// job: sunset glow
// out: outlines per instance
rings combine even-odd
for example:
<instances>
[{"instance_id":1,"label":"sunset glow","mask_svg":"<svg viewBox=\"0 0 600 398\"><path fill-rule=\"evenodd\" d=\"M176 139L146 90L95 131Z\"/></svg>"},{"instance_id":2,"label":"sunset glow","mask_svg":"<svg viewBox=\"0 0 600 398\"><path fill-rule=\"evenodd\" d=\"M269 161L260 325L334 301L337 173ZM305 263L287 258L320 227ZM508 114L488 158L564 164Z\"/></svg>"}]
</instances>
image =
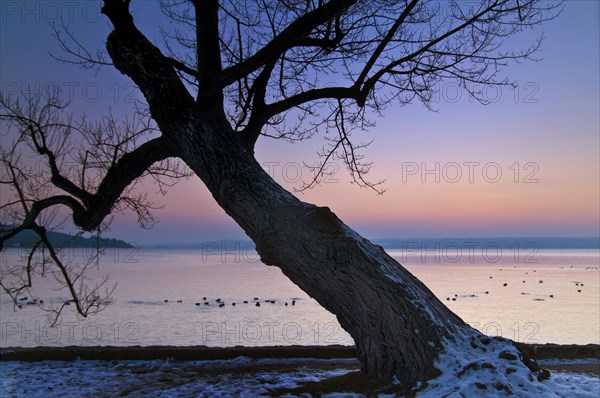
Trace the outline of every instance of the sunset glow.
<instances>
[{"instance_id":1,"label":"sunset glow","mask_svg":"<svg viewBox=\"0 0 600 398\"><path fill-rule=\"evenodd\" d=\"M509 65L502 73L518 86L489 88L485 91L491 103L484 106L469 98L467 93L451 82L440 85L434 105L435 112L428 111L418 102L405 106L389 106L382 118L372 116L377 125L364 133L355 132L356 141L375 141L365 150L366 160L375 162L368 177L373 181L384 180L384 196L352 185L342 162L331 165L334 174L318 187L297 195L303 200L329 207L345 222L372 238L391 236L456 236L475 235L596 236L600 235L599 140L599 41L598 2L569 1L561 17L544 25L543 29L511 40L511 44L524 46L543 33L545 38L540 54L541 62ZM128 81L113 70L103 70L96 76L75 66L57 63L45 54L57 47L48 33L49 27L26 16L5 14L2 26L2 38L19 34L36 35L28 52L4 38L1 53L2 90L20 92L30 85L56 84L72 89L74 113L81 111L96 116L107 110L126 113L131 105L126 100L133 92ZM198 178L193 177L171 189L167 196L155 195L156 188L150 181L142 186L163 208L154 212L161 222L148 231L138 229L131 213L116 218L111 234L140 244L182 240L194 242L213 239L244 238L244 234L215 203ZM293 145L264 138L257 146L257 158L276 180L289 189L298 188L313 175L303 165L320 161L315 154L324 144L322 136L315 136L308 141ZM96 47L103 46L104 21L100 17L97 24L81 24L85 41ZM143 9L140 13L157 12Z\"/></svg>"}]
</instances>

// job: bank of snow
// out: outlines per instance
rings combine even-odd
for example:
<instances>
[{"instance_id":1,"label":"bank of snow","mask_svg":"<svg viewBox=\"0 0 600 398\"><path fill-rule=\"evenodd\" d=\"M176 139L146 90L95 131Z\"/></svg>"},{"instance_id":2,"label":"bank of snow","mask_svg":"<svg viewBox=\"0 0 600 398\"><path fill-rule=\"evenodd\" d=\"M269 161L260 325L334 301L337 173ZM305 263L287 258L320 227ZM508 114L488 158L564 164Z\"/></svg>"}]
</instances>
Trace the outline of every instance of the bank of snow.
<instances>
[{"instance_id":1,"label":"bank of snow","mask_svg":"<svg viewBox=\"0 0 600 398\"><path fill-rule=\"evenodd\" d=\"M440 376L427 382L416 396L420 398L434 398L445 397L449 398L470 397L552 397L568 398L600 397L600 379L596 376L555 372L546 380L543 371L532 371L526 366L520 352L510 341L500 338L490 338L486 336L479 336L468 339L471 341L446 342L435 366L442 372ZM473 349L464 349L469 346Z\"/></svg>"}]
</instances>

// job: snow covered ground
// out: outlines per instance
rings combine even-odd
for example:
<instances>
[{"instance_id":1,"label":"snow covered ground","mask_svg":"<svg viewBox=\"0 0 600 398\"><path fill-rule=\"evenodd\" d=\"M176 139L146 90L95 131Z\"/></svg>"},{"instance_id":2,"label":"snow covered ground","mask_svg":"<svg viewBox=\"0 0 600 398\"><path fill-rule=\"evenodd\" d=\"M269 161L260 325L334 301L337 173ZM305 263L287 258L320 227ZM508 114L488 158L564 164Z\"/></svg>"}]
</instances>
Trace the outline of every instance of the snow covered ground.
<instances>
[{"instance_id":1,"label":"snow covered ground","mask_svg":"<svg viewBox=\"0 0 600 398\"><path fill-rule=\"evenodd\" d=\"M11 361L0 361L0 397L159 397L249 397L268 396L274 390L281 388L293 388L309 381L317 381L355 371L359 363L353 359L318 360L312 359L287 359L283 360L267 359L252 360L243 356L233 360L219 361L168 361L162 360L140 361L114 361L84 360L71 362L55 361L29 362ZM541 383L539 388L529 393L515 392L517 397L597 398L600 394L600 377L568 373L553 373L551 379ZM461 379L460 387L443 384L443 376L419 394L417 398L493 397L502 396L499 391L474 389L475 380L467 373ZM326 397L359 397L363 395L341 393L326 395Z\"/></svg>"}]
</instances>

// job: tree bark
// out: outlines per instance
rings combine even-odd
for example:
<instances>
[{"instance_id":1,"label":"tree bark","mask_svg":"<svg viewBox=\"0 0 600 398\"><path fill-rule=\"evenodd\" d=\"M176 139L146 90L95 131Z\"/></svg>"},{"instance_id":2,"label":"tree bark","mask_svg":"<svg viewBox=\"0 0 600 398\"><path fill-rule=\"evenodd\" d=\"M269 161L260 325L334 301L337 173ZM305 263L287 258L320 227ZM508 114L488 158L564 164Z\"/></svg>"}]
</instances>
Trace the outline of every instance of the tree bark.
<instances>
[{"instance_id":1,"label":"tree bark","mask_svg":"<svg viewBox=\"0 0 600 398\"><path fill-rule=\"evenodd\" d=\"M418 380L425 380L435 372L434 361L442 347L442 340L464 332L475 332L439 301L429 289L378 246L363 238L346 225L326 207L320 207L300 201L280 186L264 171L240 139L231 130L223 116L217 112L194 117L188 125L177 128L179 133L171 136L181 157L204 182L218 203L244 230L255 243L264 264L277 266L295 283L323 306L336 315L341 325L355 340L358 356L367 372L383 382L399 381L403 384L413 384Z\"/></svg>"}]
</instances>

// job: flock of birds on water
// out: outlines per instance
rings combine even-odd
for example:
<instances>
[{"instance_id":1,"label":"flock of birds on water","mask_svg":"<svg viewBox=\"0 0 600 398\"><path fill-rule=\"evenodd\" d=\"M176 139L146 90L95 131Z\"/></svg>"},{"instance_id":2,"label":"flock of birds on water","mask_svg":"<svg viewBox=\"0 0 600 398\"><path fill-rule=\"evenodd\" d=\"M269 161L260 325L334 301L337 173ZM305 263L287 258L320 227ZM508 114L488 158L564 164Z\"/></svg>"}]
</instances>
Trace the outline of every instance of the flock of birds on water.
<instances>
[{"instance_id":1,"label":"flock of birds on water","mask_svg":"<svg viewBox=\"0 0 600 398\"><path fill-rule=\"evenodd\" d=\"M230 305L234 307L238 304L253 304L257 307L261 307L261 302L264 304L268 303L275 304L279 302L279 301L272 299L261 300L257 297L254 297L253 300L243 300L239 302L232 301ZM211 301L206 298L208 297L203 297L201 302L195 302L195 306L215 306L219 308L225 307L226 303L221 298L217 298L214 300L215 304L213 305ZM44 300L35 298L22 297L17 304L20 309L24 305L39 305L44 304ZM446 301L456 301L460 298L469 297L479 297L475 294L471 294L461 295L455 294L454 297L447 296ZM579 281L572 281L578 293L582 292L583 283ZM289 302L281 300L284 306L296 306L296 299L291 299ZM585 270L594 270L598 271L600 267L586 267ZM533 301L546 301L542 298L534 298ZM508 282L503 282L502 287L508 287ZM543 279L539 279L538 281L539 285L544 283ZM546 296L553 299L555 294L550 294ZM179 299L174 302L178 303L183 303L183 300ZM164 299L164 303L173 302L168 299ZM528 295L531 293L521 292L520 295ZM489 295L491 291L485 291L484 294ZM64 305L71 305L68 300ZM523 285L528 281L522 280ZM489 276L489 279L493 279L493 276ZM529 271L524 273L528 275ZM564 267L560 267L560 269L564 269ZM501 267L498 271L502 271ZM537 270L533 270L534 274ZM570 268L574 268L572 265Z\"/></svg>"},{"instance_id":2,"label":"flock of birds on water","mask_svg":"<svg viewBox=\"0 0 600 398\"><path fill-rule=\"evenodd\" d=\"M475 294L469 294L460 296L457 294L455 294L454 297L446 297L446 301L456 301L460 297L479 297ZM571 281L577 287L583 287L584 283L577 281ZM598 267L586 267L585 270L594 270L598 271L600 268ZM533 301L545 301L545 299L541 298L534 298ZM505 282L501 285L504 287L508 287L508 282ZM521 292L520 295L530 295L530 293L525 292ZM545 282L540 278L538 281L539 284L543 284ZM555 294L550 294L546 296L553 299ZM583 289L577 289L577 293L581 293ZM489 295L491 291L485 291L484 294ZM522 279L522 283L524 284L528 281ZM493 279L493 276L489 276L489 279ZM530 272L525 272L526 276ZM560 269L564 269L564 267L560 267ZM501 267L498 271L502 271ZM533 270L534 274L537 270ZM515 265L513 268L517 268ZM574 268L572 265L570 268Z\"/></svg>"},{"instance_id":3,"label":"flock of birds on water","mask_svg":"<svg viewBox=\"0 0 600 398\"><path fill-rule=\"evenodd\" d=\"M19 300L18 307L21 308L23 304L28 305L33 305L44 304L44 300L35 298L21 297ZM261 306L261 301L258 297L254 297L252 301L248 300L244 300L239 303L245 304L253 303L257 307ZM211 301L206 298L208 297L203 297L201 302L195 302L196 307L202 305L208 306L212 305ZM214 301L219 308L222 308L226 306L226 303L220 298L216 298ZM282 301L285 307L289 305L296 306L296 299L292 299L289 301ZM272 299L262 300L263 303L275 304L279 301ZM168 299L164 299L164 303L174 302ZM236 302L231 302L231 306L235 307L238 303ZM175 301L177 303L183 303L183 300L180 299ZM63 304L67 305L71 305L68 301Z\"/></svg>"},{"instance_id":4,"label":"flock of birds on water","mask_svg":"<svg viewBox=\"0 0 600 398\"><path fill-rule=\"evenodd\" d=\"M253 301L247 300L240 301L242 304L246 304L253 303L257 307L261 306L261 301L258 297L254 297ZM195 302L196 307L201 305L210 306L212 302L206 298L208 297L203 297L201 302ZM215 301L216 305L220 308L226 307L226 303L220 298L216 298ZM272 299L262 300L263 303L275 304L279 301ZM296 299L291 299L291 305L294 306L296 305ZM238 303L234 301L231 304L234 308ZM183 303L183 300L179 299L181 300L176 300L176 303ZM165 298L164 303L168 303L171 301ZM283 306L288 306L289 304L286 300Z\"/></svg>"},{"instance_id":5,"label":"flock of birds on water","mask_svg":"<svg viewBox=\"0 0 600 398\"><path fill-rule=\"evenodd\" d=\"M479 297L475 294L468 294L460 296L456 293L453 297L446 297L446 301L456 301L462 297ZM257 296L252 301L244 300L240 303L247 304L253 304L259 308L261 305L261 301ZM213 305L211 301L206 298L208 297L203 297L201 302L195 302L196 307L202 305L209 306ZM214 306L221 308L225 307L226 303L220 298L216 298ZM582 291L581 287L584 287L584 283L577 281L571 281L578 288L576 293L581 293ZM279 301L271 299L262 300L263 303L277 304ZM600 267L586 267L585 270L600 270ZM545 301L545 298L534 298L533 301ZM286 301L280 300L286 307L290 304ZM241 302L233 302L230 305L234 307ZM502 287L508 287L508 282L503 282ZM290 301L292 306L296 304L296 300L295 299ZM538 281L539 285L544 283L543 279L539 279ZM525 292L521 292L520 295L530 295L530 293ZM550 294L546 296L553 299L555 294ZM173 302L168 299L164 299L164 303ZM176 300L175 303L183 303L183 300ZM484 294L488 295L491 291L485 291ZM527 282L526 280L522 280L523 284ZM493 279L493 276L489 276L489 279ZM529 275L529 272L525 272L526 275ZM560 269L564 269L566 267L560 267ZM498 271L502 271L501 267ZM534 274L537 270L533 270ZM570 268L574 268L572 265Z\"/></svg>"},{"instance_id":6,"label":"flock of birds on water","mask_svg":"<svg viewBox=\"0 0 600 398\"><path fill-rule=\"evenodd\" d=\"M23 303L24 304L29 305L33 305L44 304L44 300L42 299L33 298L29 299L28 297L22 297L18 300L21 302L17 304L18 308L22 308ZM71 304L67 302L66 305L67 305Z\"/></svg>"}]
</instances>

